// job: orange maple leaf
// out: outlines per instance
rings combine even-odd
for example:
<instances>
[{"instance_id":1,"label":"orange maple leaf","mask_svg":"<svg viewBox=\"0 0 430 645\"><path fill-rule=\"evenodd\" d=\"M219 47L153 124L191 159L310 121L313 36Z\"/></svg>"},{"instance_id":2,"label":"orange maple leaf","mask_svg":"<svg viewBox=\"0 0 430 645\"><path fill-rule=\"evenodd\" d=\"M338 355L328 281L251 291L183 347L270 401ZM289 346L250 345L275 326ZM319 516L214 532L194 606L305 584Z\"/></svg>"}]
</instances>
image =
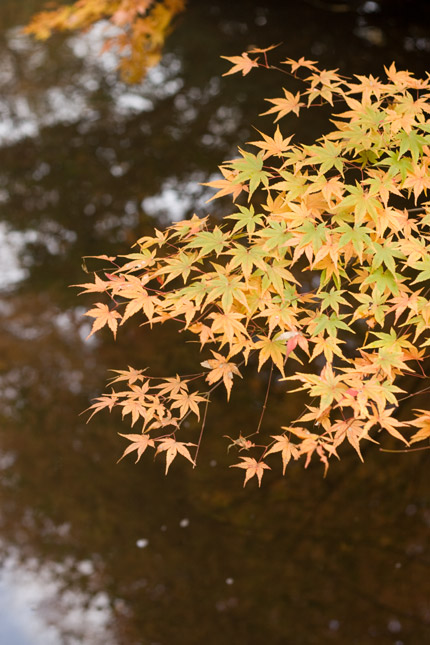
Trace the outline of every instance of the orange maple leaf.
<instances>
[{"instance_id":1,"label":"orange maple leaf","mask_svg":"<svg viewBox=\"0 0 430 645\"><path fill-rule=\"evenodd\" d=\"M249 58L249 54L245 52L238 56L229 57L225 56L220 56L232 63L233 63L233 67L227 72L223 74L223 76L233 74L238 72L242 72L243 77L250 72L253 67L258 67L258 58L254 59Z\"/></svg>"},{"instance_id":2,"label":"orange maple leaf","mask_svg":"<svg viewBox=\"0 0 430 645\"><path fill-rule=\"evenodd\" d=\"M274 134L273 138L257 130L264 140L265 141L255 141L249 142L250 144L260 148L265 152L263 158L264 159L270 156L277 156L282 157L286 151L293 147L289 145L292 138L292 135L284 139L281 133L278 125Z\"/></svg>"},{"instance_id":3,"label":"orange maple leaf","mask_svg":"<svg viewBox=\"0 0 430 645\"><path fill-rule=\"evenodd\" d=\"M127 370L110 370L120 375L116 377L114 377L110 380L110 384L122 381L127 381L131 385L138 381L142 381L146 378L142 375L145 370L137 370L129 366Z\"/></svg>"},{"instance_id":4,"label":"orange maple leaf","mask_svg":"<svg viewBox=\"0 0 430 645\"><path fill-rule=\"evenodd\" d=\"M189 461L195 466L195 462L192 458L186 446L195 446L196 444L188 442L178 442L174 439L170 437L166 438L161 438L156 440L160 442L158 446L156 451L156 455L164 450L166 453L166 465L165 474L167 475L170 466L173 460L174 460L178 453L185 457Z\"/></svg>"},{"instance_id":5,"label":"orange maple leaf","mask_svg":"<svg viewBox=\"0 0 430 645\"><path fill-rule=\"evenodd\" d=\"M247 193L250 189L243 183L237 183L236 180L238 173L227 169L220 166L219 169L224 178L204 183L202 185L211 187L217 189L219 189L217 193L206 202L231 194L234 202L244 189Z\"/></svg>"},{"instance_id":6,"label":"orange maple leaf","mask_svg":"<svg viewBox=\"0 0 430 645\"><path fill-rule=\"evenodd\" d=\"M96 402L83 411L84 413L90 410L94 410L93 411L87 421L88 422L96 414L103 409L107 407L111 411L114 406L115 406L117 402L119 397L116 393L112 391L111 395L105 394L100 396L95 399Z\"/></svg>"},{"instance_id":7,"label":"orange maple leaf","mask_svg":"<svg viewBox=\"0 0 430 645\"><path fill-rule=\"evenodd\" d=\"M299 92L295 95L283 88L285 98L273 99L265 99L265 100L274 104L274 106L267 111L261 114L262 115L273 114L271 113L279 112L279 113L275 120L275 123L284 116L293 111L298 117L300 108L306 105L299 100L301 96Z\"/></svg>"},{"instance_id":8,"label":"orange maple leaf","mask_svg":"<svg viewBox=\"0 0 430 645\"><path fill-rule=\"evenodd\" d=\"M315 66L316 61L307 60L302 56L298 61L288 58L284 61L281 60L282 64L286 64L291 66L291 72L294 74L295 71L301 67L307 68L313 71L318 70Z\"/></svg>"},{"instance_id":9,"label":"orange maple leaf","mask_svg":"<svg viewBox=\"0 0 430 645\"><path fill-rule=\"evenodd\" d=\"M245 474L245 478L243 486L245 487L246 483L253 477L256 476L258 480L258 485L260 488L263 474L265 469L270 469L270 467L265 463L261 461L259 463L255 458L245 457L239 457L243 461L240 463L231 465L230 467L235 467L242 468L246 470Z\"/></svg>"},{"instance_id":10,"label":"orange maple leaf","mask_svg":"<svg viewBox=\"0 0 430 645\"><path fill-rule=\"evenodd\" d=\"M223 380L227 393L227 399L229 399L233 382L233 375L235 374L242 377L236 364L228 361L224 356L211 350L214 357L213 359L209 359L201 363L202 367L210 368L211 370L206 377L207 382L211 385L221 379Z\"/></svg>"},{"instance_id":11,"label":"orange maple leaf","mask_svg":"<svg viewBox=\"0 0 430 645\"><path fill-rule=\"evenodd\" d=\"M96 303L96 308L87 311L84 315L86 315L95 318L90 334L86 337L88 338L107 324L111 330L115 339L118 326L118 320L122 317L117 311L109 309L108 305L101 303Z\"/></svg>"},{"instance_id":12,"label":"orange maple leaf","mask_svg":"<svg viewBox=\"0 0 430 645\"><path fill-rule=\"evenodd\" d=\"M124 451L117 463L123 459L127 455L136 449L137 453L136 463L138 462L148 446L153 447L155 446L154 441L150 438L148 434L127 434L117 433L121 436L127 439L132 442Z\"/></svg>"},{"instance_id":13,"label":"orange maple leaf","mask_svg":"<svg viewBox=\"0 0 430 645\"><path fill-rule=\"evenodd\" d=\"M300 456L300 452L297 446L292 443L289 438L285 435L277 435L272 437L275 441L274 445L266 452L266 456L272 453L281 452L283 467L283 475L285 475L286 466L287 466L292 456L295 460Z\"/></svg>"},{"instance_id":14,"label":"orange maple leaf","mask_svg":"<svg viewBox=\"0 0 430 645\"><path fill-rule=\"evenodd\" d=\"M94 283L86 283L74 285L69 286L76 287L80 287L84 289L78 294L80 295L84 293L101 292L105 292L107 289L107 285L110 285L110 281L104 281L96 274L94 274L95 279Z\"/></svg>"},{"instance_id":15,"label":"orange maple leaf","mask_svg":"<svg viewBox=\"0 0 430 645\"><path fill-rule=\"evenodd\" d=\"M202 396L195 392L189 393L184 391L176 394L173 394L170 398L175 401L171 405L171 409L179 408L180 418L184 417L189 410L195 413L198 419L200 419L200 413L199 409L198 404L207 400L206 398Z\"/></svg>"},{"instance_id":16,"label":"orange maple leaf","mask_svg":"<svg viewBox=\"0 0 430 645\"><path fill-rule=\"evenodd\" d=\"M419 428L418 432L417 432L411 437L410 442L411 444L416 442L425 440L430 438L430 410L415 410L415 412L422 413L421 415L417 417L412 421L408 422L411 426L415 426Z\"/></svg>"}]
</instances>

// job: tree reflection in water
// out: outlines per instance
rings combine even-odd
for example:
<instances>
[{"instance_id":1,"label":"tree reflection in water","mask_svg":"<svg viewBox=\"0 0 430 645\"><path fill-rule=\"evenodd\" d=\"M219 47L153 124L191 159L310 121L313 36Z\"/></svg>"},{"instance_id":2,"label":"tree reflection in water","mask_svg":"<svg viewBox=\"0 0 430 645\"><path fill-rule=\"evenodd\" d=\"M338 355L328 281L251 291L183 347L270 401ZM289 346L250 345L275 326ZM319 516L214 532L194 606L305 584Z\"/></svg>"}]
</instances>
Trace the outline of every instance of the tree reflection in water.
<instances>
[{"instance_id":1,"label":"tree reflection in water","mask_svg":"<svg viewBox=\"0 0 430 645\"><path fill-rule=\"evenodd\" d=\"M226 467L230 463L220 436L253 427L265 394L265 374L238 390L227 410L220 395L216 413L209 420L197 470L175 463L167 479L161 462L115 463L124 446L116 433L125 429L118 417L100 416L87 425L80 413L103 389L108 368L151 365L154 375L193 371L196 359L170 326L150 333L126 325L116 344L107 335L86 341L88 322L82 315L85 305L67 285L84 281L80 257L125 250L155 223L206 210L207 192L198 182L210 180L217 165L247 139L263 105L262 96L272 96L278 79L221 79L225 67L218 55L235 55L251 43L261 47L284 39L288 56L308 55L351 73L376 72L393 60L421 74L427 62L429 7L421 2L418 10L402 16L396 3L356 2L344 13L333 11L335 3L253 3L193 2L168 43L163 61L142 85L127 87L116 79L112 58L97 58L97 31L36 45L16 30L43 4L40 0L1 3L0 133L2 164L0 172L1 328L0 341L1 467L0 622L10 632L0 642L28 645L56 643L174 644L258 643L263 638L275 644L368 643L424 643L429 639L430 609L427 588L429 559L428 538L430 516L426 452L403 455L384 455L370 448L364 466L347 454L324 481L318 466L306 472L294 465L285 479L270 473L262 490L242 490L240 475ZM291 396L285 404L279 383L264 421L275 433L284 417L304 402ZM18 630L16 616L27 620L28 631ZM298 129L293 117L284 127ZM306 123L297 136L309 136ZM216 206L219 216L227 206ZM414 399L413 407L427 405Z\"/></svg>"}]
</instances>

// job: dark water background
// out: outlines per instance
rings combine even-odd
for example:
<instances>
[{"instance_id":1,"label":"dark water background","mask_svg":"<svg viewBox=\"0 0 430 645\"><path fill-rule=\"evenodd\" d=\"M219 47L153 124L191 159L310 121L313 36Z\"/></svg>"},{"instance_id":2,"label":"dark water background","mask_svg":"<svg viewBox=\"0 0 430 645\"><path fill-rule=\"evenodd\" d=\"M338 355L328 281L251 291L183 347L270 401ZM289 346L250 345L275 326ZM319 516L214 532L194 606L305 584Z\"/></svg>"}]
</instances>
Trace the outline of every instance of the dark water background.
<instances>
[{"instance_id":1,"label":"dark water background","mask_svg":"<svg viewBox=\"0 0 430 645\"><path fill-rule=\"evenodd\" d=\"M262 99L279 95L279 77L259 72L244 79L220 76L228 67L218 56L239 54L251 44L261 47L283 41L280 56L317 58L326 67L338 67L346 73L382 73L382 66L393 62L421 75L430 67L430 2L327 2L320 0L273 2L192 1L166 44L163 60L141 85L128 87L118 80L113 56L98 57L100 30L36 44L18 30L42 4L41 0L2 0L0 7L0 448L0 645L178 645L259 644L419 645L430 642L429 453L385 454L371 446L364 465L348 452L324 480L318 464L304 471L301 464L292 465L283 479L279 471L267 474L262 488L241 489L242 472L226 467L233 461L221 436L253 428L265 394L265 373L238 389L227 409L221 396L212 406L197 469L176 462L165 479L162 461L115 462L125 445L116 433L128 431L118 416L98 415L88 426L79 414L104 388L108 368L151 365L154 374L187 373L196 359L172 327L149 333L131 324L123 329L116 344L107 333L85 342L89 327L82 315L88 303L67 285L88 280L81 268L81 255L123 252L151 227L198 212L204 216L209 192L198 184L215 177L216 167L252 136L252 125L272 132L270 118L256 119L267 106ZM303 406L303 399L282 397L274 391L265 420L266 432L274 433ZM298 141L319 134L319 115L313 112L315 121L298 127L294 116L283 120L283 132L296 131ZM222 215L223 204L213 205L210 212ZM414 407L424 407L428 401L414 401Z\"/></svg>"}]
</instances>

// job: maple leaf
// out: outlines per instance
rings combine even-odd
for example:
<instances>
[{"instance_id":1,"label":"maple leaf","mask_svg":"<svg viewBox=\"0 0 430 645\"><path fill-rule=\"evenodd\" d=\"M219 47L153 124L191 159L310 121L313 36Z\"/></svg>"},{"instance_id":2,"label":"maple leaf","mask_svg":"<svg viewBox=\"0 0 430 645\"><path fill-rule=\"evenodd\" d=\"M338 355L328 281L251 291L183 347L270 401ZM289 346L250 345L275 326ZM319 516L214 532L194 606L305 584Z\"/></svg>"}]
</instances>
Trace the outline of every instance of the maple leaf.
<instances>
[{"instance_id":1,"label":"maple leaf","mask_svg":"<svg viewBox=\"0 0 430 645\"><path fill-rule=\"evenodd\" d=\"M136 463L139 461L142 455L148 447L155 447L154 441L150 438L148 434L127 434L117 433L121 436L127 439L133 443L127 446L117 463L123 459L127 455L136 449L137 453Z\"/></svg>"},{"instance_id":2,"label":"maple leaf","mask_svg":"<svg viewBox=\"0 0 430 645\"><path fill-rule=\"evenodd\" d=\"M280 43L273 45L265 48L261 48L253 47L248 49L248 53L266 53L280 46Z\"/></svg>"},{"instance_id":3,"label":"maple leaf","mask_svg":"<svg viewBox=\"0 0 430 645\"><path fill-rule=\"evenodd\" d=\"M265 100L274 104L274 106L267 111L262 113L261 115L266 115L278 112L279 113L275 119L275 123L280 119L285 116L291 112L294 112L298 117L301 106L303 108L305 104L300 101L301 96L300 91L295 95L283 88L285 98L275 99L265 99Z\"/></svg>"},{"instance_id":4,"label":"maple leaf","mask_svg":"<svg viewBox=\"0 0 430 645\"><path fill-rule=\"evenodd\" d=\"M196 392L190 393L185 392L181 392L176 394L173 394L169 397L175 402L171 404L171 409L180 408L179 412L181 418L185 416L189 410L195 413L198 419L200 419L200 413L198 405L199 403L207 401L207 398L200 395Z\"/></svg>"},{"instance_id":5,"label":"maple leaf","mask_svg":"<svg viewBox=\"0 0 430 645\"><path fill-rule=\"evenodd\" d=\"M227 219L237 220L232 232L233 233L242 229L246 228L248 234L252 234L255 230L256 226L262 224L263 220L263 215L254 212L254 208L251 204L248 209L246 206L238 206L239 212L231 215L226 216Z\"/></svg>"},{"instance_id":6,"label":"maple leaf","mask_svg":"<svg viewBox=\"0 0 430 645\"><path fill-rule=\"evenodd\" d=\"M122 416L123 418L129 414L130 414L132 419L131 423L131 427L133 427L140 417L145 418L147 415L147 411L145 403L143 399L126 398L125 400L120 402L119 404L122 408Z\"/></svg>"},{"instance_id":7,"label":"maple leaf","mask_svg":"<svg viewBox=\"0 0 430 645\"><path fill-rule=\"evenodd\" d=\"M120 375L112 378L110 382L111 384L122 381L127 381L130 385L138 381L143 381L145 377L143 374L145 370L137 370L129 366L127 370L110 370Z\"/></svg>"},{"instance_id":8,"label":"maple leaf","mask_svg":"<svg viewBox=\"0 0 430 645\"><path fill-rule=\"evenodd\" d=\"M163 383L153 386L159 390L159 395L169 395L169 397L173 397L177 395L188 391L187 379L182 379L177 375L174 377L163 379Z\"/></svg>"},{"instance_id":9,"label":"maple leaf","mask_svg":"<svg viewBox=\"0 0 430 645\"><path fill-rule=\"evenodd\" d=\"M176 457L178 453L183 456L195 466L195 462L192 458L188 449L186 446L195 446L196 444L188 442L178 442L174 439L170 437L165 438L160 438L156 440L159 444L156 451L156 455L163 451L166 452L166 463L165 474L167 475L170 465Z\"/></svg>"},{"instance_id":10,"label":"maple leaf","mask_svg":"<svg viewBox=\"0 0 430 645\"><path fill-rule=\"evenodd\" d=\"M333 455L337 456L336 450L335 446L319 437L316 439L310 438L303 441L300 445L300 453L306 455L305 468L309 466L313 454L316 453L321 461L324 465L324 478L326 475L329 467L329 463L328 459Z\"/></svg>"},{"instance_id":11,"label":"maple leaf","mask_svg":"<svg viewBox=\"0 0 430 645\"><path fill-rule=\"evenodd\" d=\"M247 52L245 52L238 56L229 57L225 56L220 57L227 60L232 63L233 63L233 67L228 71L223 74L223 76L241 72L243 76L247 75L253 67L258 67L258 56L255 60L250 58Z\"/></svg>"},{"instance_id":12,"label":"maple leaf","mask_svg":"<svg viewBox=\"0 0 430 645\"><path fill-rule=\"evenodd\" d=\"M255 348L260 350L259 353L259 359L258 370L260 370L264 363L270 358L284 376L284 362L287 349L283 338L273 339L266 336L258 336L259 340L255 344Z\"/></svg>"},{"instance_id":13,"label":"maple leaf","mask_svg":"<svg viewBox=\"0 0 430 645\"><path fill-rule=\"evenodd\" d=\"M422 413L413 420L409 422L409 425L414 426L419 428L418 432L413 435L408 443L413 443L425 440L430 438L430 410L415 410L415 412Z\"/></svg>"},{"instance_id":14,"label":"maple leaf","mask_svg":"<svg viewBox=\"0 0 430 645\"><path fill-rule=\"evenodd\" d=\"M265 469L271 469L265 462L261 461L257 462L256 458L244 457L239 458L243 461L240 463L231 465L230 467L235 467L242 468L246 470L244 483L244 488L246 484L252 477L256 476L258 480L258 485L260 488L263 474Z\"/></svg>"},{"instance_id":15,"label":"maple leaf","mask_svg":"<svg viewBox=\"0 0 430 645\"><path fill-rule=\"evenodd\" d=\"M289 438L285 435L275 435L271 437L276 440L275 441L274 445L266 452L266 456L272 453L281 452L283 467L283 475L285 475L286 466L287 466L292 456L295 460L300 456L300 452L296 445L291 442Z\"/></svg>"},{"instance_id":16,"label":"maple leaf","mask_svg":"<svg viewBox=\"0 0 430 645\"><path fill-rule=\"evenodd\" d=\"M225 313L212 313L208 315L208 318L212 318L213 320L211 328L212 334L222 334L221 343L221 347L226 342L232 344L236 338L241 343L243 336L249 336L245 326L239 321L245 317L244 314L235 313L230 311Z\"/></svg>"},{"instance_id":17,"label":"maple leaf","mask_svg":"<svg viewBox=\"0 0 430 645\"><path fill-rule=\"evenodd\" d=\"M269 181L270 173L263 168L264 155L263 151L258 152L257 155L247 152L239 148L239 151L243 158L234 159L230 164L232 168L238 172L236 180L239 183L244 181L248 183L249 195L249 199L261 183L266 187L269 185Z\"/></svg>"},{"instance_id":18,"label":"maple leaf","mask_svg":"<svg viewBox=\"0 0 430 645\"><path fill-rule=\"evenodd\" d=\"M344 419L335 423L331 428L331 430L334 434L334 447L336 448L346 438L357 453L361 461L364 462L360 447L360 442L362 439L366 439L374 443L378 443L368 436L368 432L363 428L364 422L353 417L348 419Z\"/></svg>"},{"instance_id":19,"label":"maple leaf","mask_svg":"<svg viewBox=\"0 0 430 645\"><path fill-rule=\"evenodd\" d=\"M208 202L226 195L232 194L233 201L235 201L242 191L248 191L246 184L237 181L238 171L232 171L220 165L219 169L225 179L219 179L204 183L202 185L214 188L219 189L217 193L206 202Z\"/></svg>"},{"instance_id":20,"label":"maple leaf","mask_svg":"<svg viewBox=\"0 0 430 645\"><path fill-rule=\"evenodd\" d=\"M233 381L233 375L241 376L240 372L236 364L228 361L224 356L211 350L214 359L209 359L201 363L202 367L210 368L211 371L207 374L206 378L207 382L211 385L222 379L224 383L227 393L227 400L229 400Z\"/></svg>"},{"instance_id":21,"label":"maple leaf","mask_svg":"<svg viewBox=\"0 0 430 645\"><path fill-rule=\"evenodd\" d=\"M410 444L397 429L399 427L404 427L408 425L407 423L399 421L391 415L395 409L393 408L379 410L371 403L372 414L364 425L363 430L367 431L374 426L379 424L382 428L386 430L393 436L408 445Z\"/></svg>"},{"instance_id":22,"label":"maple leaf","mask_svg":"<svg viewBox=\"0 0 430 645\"><path fill-rule=\"evenodd\" d=\"M93 410L93 411L87 421L87 422L97 413L101 410L107 407L111 413L113 408L117 403L119 398L118 394L112 390L111 395L105 394L95 399L96 402L83 411Z\"/></svg>"},{"instance_id":23,"label":"maple leaf","mask_svg":"<svg viewBox=\"0 0 430 645\"><path fill-rule=\"evenodd\" d=\"M314 349L309 361L313 361L315 357L323 353L328 363L332 363L334 354L342 358L343 354L339 346L340 344L346 341L341 340L334 336L329 335L328 337L317 336L310 339L314 344Z\"/></svg>"},{"instance_id":24,"label":"maple leaf","mask_svg":"<svg viewBox=\"0 0 430 645\"><path fill-rule=\"evenodd\" d=\"M228 453L233 446L237 446L239 450L240 451L244 450L248 450L255 446L255 443L254 443L242 436L241 432L238 438L233 440L230 436L226 435L222 435L226 438L230 439L232 443L227 447L227 451Z\"/></svg>"},{"instance_id":25,"label":"maple leaf","mask_svg":"<svg viewBox=\"0 0 430 645\"><path fill-rule=\"evenodd\" d=\"M278 125L273 137L271 137L257 130L263 138L263 141L253 141L248 143L260 148L264 151L264 159L271 156L275 156L282 157L284 153L292 147L289 145L293 135L284 139L281 133Z\"/></svg>"},{"instance_id":26,"label":"maple leaf","mask_svg":"<svg viewBox=\"0 0 430 645\"><path fill-rule=\"evenodd\" d=\"M339 402L343 397L347 387L344 381L343 375L336 375L331 364L327 363L322 370L320 375L299 373L293 376L284 378L287 380L299 380L304 383L304 387L309 390L312 396L321 397L320 409L323 410L332 405L333 401Z\"/></svg>"},{"instance_id":27,"label":"maple leaf","mask_svg":"<svg viewBox=\"0 0 430 645\"><path fill-rule=\"evenodd\" d=\"M94 283L86 283L75 285L70 285L74 287L79 287L83 288L79 295L84 293L103 292L107 290L108 285L110 285L110 281L103 281L97 274L93 274L95 279Z\"/></svg>"},{"instance_id":28,"label":"maple leaf","mask_svg":"<svg viewBox=\"0 0 430 645\"><path fill-rule=\"evenodd\" d=\"M177 277L181 276L185 285L191 270L195 270L197 262L198 254L194 253L188 254L181 251L176 257L166 259L166 265L154 272L153 276L168 274L163 284L166 284ZM196 236L200 232L200 228L195 233Z\"/></svg>"},{"instance_id":29,"label":"maple leaf","mask_svg":"<svg viewBox=\"0 0 430 645\"><path fill-rule=\"evenodd\" d=\"M107 324L111 330L115 339L118 326L118 319L121 319L121 315L115 310L110 310L106 304L100 303L96 303L96 308L87 311L84 315L86 315L95 318L90 334L86 337L88 338Z\"/></svg>"},{"instance_id":30,"label":"maple leaf","mask_svg":"<svg viewBox=\"0 0 430 645\"><path fill-rule=\"evenodd\" d=\"M313 71L317 69L315 65L317 61L306 60L303 56L298 61L288 58L284 61L281 61L282 64L287 64L291 66L291 72L294 74L300 67L304 67Z\"/></svg>"}]
</instances>

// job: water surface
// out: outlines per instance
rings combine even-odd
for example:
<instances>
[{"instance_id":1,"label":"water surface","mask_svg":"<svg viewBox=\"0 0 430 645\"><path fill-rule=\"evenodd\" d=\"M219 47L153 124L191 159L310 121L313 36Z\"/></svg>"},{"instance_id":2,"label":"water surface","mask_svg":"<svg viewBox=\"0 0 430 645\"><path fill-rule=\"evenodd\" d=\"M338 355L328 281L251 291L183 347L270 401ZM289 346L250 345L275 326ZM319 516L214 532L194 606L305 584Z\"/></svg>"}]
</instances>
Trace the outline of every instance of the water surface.
<instances>
[{"instance_id":1,"label":"water surface","mask_svg":"<svg viewBox=\"0 0 430 645\"><path fill-rule=\"evenodd\" d=\"M208 190L199 184L214 178L217 166L252 136L252 126L271 129L270 120L255 117L266 108L262 97L277 96L279 79L270 73L243 79L221 76L227 66L218 56L239 54L250 44L265 46L282 41L283 56L317 58L327 67L339 67L346 73L379 73L392 60L420 74L427 69L430 46L429 3L375 2L191 2L167 43L163 60L140 85L126 86L117 77L113 55L98 57L102 29L35 44L18 29L43 2L4 0L0 6L0 150L0 326L0 496L0 642L9 645L155 645L241 643L301 644L417 645L430 639L428 452L397 456L369 448L364 466L351 453L332 466L325 480L317 463L304 472L301 464L290 466L286 477L269 472L261 490L250 484L242 491L240 470L230 469L224 436L253 429L264 398L267 374L250 380L235 393L228 408L220 395L208 420L197 470L176 462L165 479L161 461L117 462L125 443L116 433L128 430L118 416L99 415L87 426L81 412L104 388L108 368L150 365L154 375L193 371L197 360L171 326L149 332L126 325L115 344L107 333L85 341L90 325L82 314L89 303L68 286L88 279L81 267L82 255L124 253L139 236L191 213L207 214ZM304 404L297 398L284 399L279 385L270 399L264 427L272 434ZM283 126L311 139L319 129L318 115L314 124L298 125L292 116ZM210 210L220 217L229 206L215 203Z\"/></svg>"}]
</instances>

